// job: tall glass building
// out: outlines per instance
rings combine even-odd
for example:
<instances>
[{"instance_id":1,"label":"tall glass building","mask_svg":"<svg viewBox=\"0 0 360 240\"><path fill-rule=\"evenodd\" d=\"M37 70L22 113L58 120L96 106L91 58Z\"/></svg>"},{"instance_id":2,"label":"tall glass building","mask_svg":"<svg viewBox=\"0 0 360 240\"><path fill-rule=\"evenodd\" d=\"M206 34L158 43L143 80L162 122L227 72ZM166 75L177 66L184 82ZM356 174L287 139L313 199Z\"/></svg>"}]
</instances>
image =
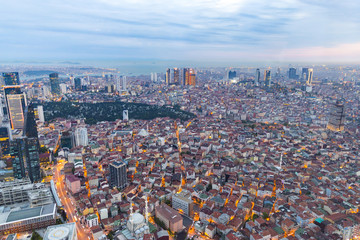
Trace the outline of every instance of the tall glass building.
<instances>
[{"instance_id":1,"label":"tall glass building","mask_svg":"<svg viewBox=\"0 0 360 240\"><path fill-rule=\"evenodd\" d=\"M58 73L52 73L49 75L51 88L51 93L56 95L60 95L60 89L59 78Z\"/></svg>"},{"instance_id":2,"label":"tall glass building","mask_svg":"<svg viewBox=\"0 0 360 240\"><path fill-rule=\"evenodd\" d=\"M4 89L6 100L8 112L9 117L12 129L23 129L24 125L24 112L27 105L26 97L25 93L22 93L20 86L5 86Z\"/></svg>"},{"instance_id":3,"label":"tall glass building","mask_svg":"<svg viewBox=\"0 0 360 240\"><path fill-rule=\"evenodd\" d=\"M110 163L109 167L110 173L110 183L111 187L114 187L125 188L127 184L127 170L126 163L122 161L117 161Z\"/></svg>"},{"instance_id":4,"label":"tall glass building","mask_svg":"<svg viewBox=\"0 0 360 240\"><path fill-rule=\"evenodd\" d=\"M39 146L38 135L36 126L34 113L34 109L31 104L25 111L25 123L24 132L23 136L14 140L10 142L10 155L13 159L12 158L13 170L14 178L20 179L22 178L29 177L32 182L35 182L41 180L40 168L39 151Z\"/></svg>"}]
</instances>

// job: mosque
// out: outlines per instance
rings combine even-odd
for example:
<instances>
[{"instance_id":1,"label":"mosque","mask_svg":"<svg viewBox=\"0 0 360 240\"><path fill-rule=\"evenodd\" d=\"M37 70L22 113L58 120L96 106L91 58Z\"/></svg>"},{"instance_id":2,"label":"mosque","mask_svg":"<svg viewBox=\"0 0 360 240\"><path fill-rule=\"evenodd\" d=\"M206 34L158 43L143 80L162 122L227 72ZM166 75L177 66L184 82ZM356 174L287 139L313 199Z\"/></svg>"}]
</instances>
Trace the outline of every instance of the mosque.
<instances>
[{"instance_id":1,"label":"mosque","mask_svg":"<svg viewBox=\"0 0 360 240\"><path fill-rule=\"evenodd\" d=\"M145 218L142 214L138 213L133 213L133 211L132 202L130 205L130 213L129 220L127 223L127 230L129 231L126 237L128 239L135 239L140 240L143 238L144 234L146 234L150 233L148 223L148 203L146 200L145 213Z\"/></svg>"}]
</instances>

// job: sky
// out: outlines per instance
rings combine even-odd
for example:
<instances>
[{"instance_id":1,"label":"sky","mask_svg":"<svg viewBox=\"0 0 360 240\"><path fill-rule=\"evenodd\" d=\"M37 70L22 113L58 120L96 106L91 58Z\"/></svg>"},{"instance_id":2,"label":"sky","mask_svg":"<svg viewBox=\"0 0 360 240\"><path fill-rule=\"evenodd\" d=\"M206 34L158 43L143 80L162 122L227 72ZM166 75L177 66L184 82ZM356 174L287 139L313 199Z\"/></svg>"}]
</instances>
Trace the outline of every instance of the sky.
<instances>
[{"instance_id":1,"label":"sky","mask_svg":"<svg viewBox=\"0 0 360 240\"><path fill-rule=\"evenodd\" d=\"M4 61L79 60L127 60L131 59L169 61L214 62L242 62L247 61L272 62L353 62L360 61L360 5L357 0L280 0L276 1L264 0L84 0L15 0L13 1L2 1L0 11L0 61Z\"/></svg>"}]
</instances>

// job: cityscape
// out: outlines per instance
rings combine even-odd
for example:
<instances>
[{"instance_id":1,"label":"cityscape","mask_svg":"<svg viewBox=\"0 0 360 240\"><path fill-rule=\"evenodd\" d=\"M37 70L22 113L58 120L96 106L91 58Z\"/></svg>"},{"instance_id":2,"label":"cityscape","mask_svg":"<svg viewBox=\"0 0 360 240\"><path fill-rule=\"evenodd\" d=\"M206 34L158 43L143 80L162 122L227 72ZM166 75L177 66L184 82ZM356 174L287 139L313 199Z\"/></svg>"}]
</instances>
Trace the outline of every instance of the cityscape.
<instances>
[{"instance_id":1,"label":"cityscape","mask_svg":"<svg viewBox=\"0 0 360 240\"><path fill-rule=\"evenodd\" d=\"M314 66L223 68L168 68L161 72L153 72L147 75L125 76L113 69L64 67L43 71L40 67L26 67L20 72L2 72L3 93L1 103L0 233L7 239L24 239L30 236L35 239L275 239L358 239L360 235L359 140L359 94L359 66Z\"/></svg>"},{"instance_id":2,"label":"cityscape","mask_svg":"<svg viewBox=\"0 0 360 240\"><path fill-rule=\"evenodd\" d=\"M352 240L360 240L360 4L354 0L332 1L288 0L186 0L176 1L154 0L50 0L2 1L0 14L0 240Z\"/></svg>"}]
</instances>

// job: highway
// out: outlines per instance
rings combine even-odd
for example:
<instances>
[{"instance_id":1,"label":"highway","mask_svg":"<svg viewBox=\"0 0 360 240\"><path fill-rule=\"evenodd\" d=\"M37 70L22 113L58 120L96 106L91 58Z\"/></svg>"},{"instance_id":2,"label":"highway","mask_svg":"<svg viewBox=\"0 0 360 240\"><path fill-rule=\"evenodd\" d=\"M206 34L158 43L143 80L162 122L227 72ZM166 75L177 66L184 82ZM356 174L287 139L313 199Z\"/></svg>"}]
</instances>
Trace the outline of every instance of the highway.
<instances>
[{"instance_id":1,"label":"highway","mask_svg":"<svg viewBox=\"0 0 360 240\"><path fill-rule=\"evenodd\" d=\"M67 214L68 220L68 222L75 222L76 224L77 234L77 238L80 240L86 240L93 239L91 231L80 223L80 219L77 217L75 212L76 208L67 195L67 191L65 188L64 180L65 176L61 175L61 170L63 167L63 163L58 163L54 168L54 173L53 178L56 185L58 195L62 203Z\"/></svg>"}]
</instances>

